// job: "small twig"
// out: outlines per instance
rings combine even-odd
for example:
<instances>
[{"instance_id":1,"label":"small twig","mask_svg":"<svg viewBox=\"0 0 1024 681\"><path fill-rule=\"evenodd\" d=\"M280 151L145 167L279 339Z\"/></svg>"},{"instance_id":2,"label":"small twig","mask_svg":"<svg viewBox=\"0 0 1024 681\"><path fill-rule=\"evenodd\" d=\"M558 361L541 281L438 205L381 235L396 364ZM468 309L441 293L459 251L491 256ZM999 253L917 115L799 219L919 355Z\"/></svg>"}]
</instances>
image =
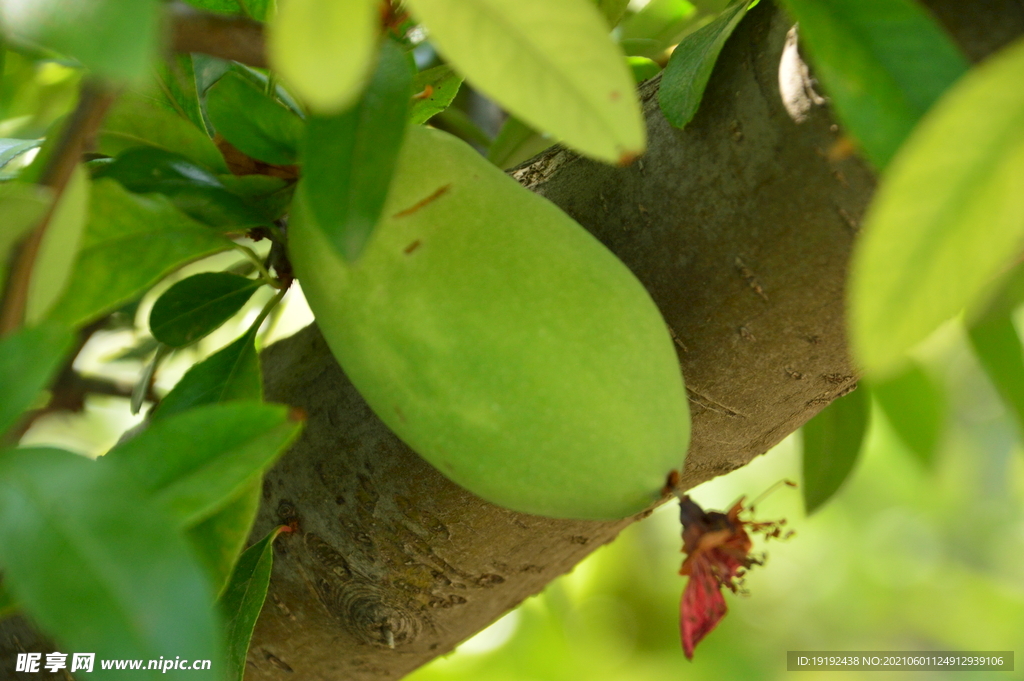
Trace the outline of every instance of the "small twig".
<instances>
[{"instance_id":1,"label":"small twig","mask_svg":"<svg viewBox=\"0 0 1024 681\"><path fill-rule=\"evenodd\" d=\"M160 342L151 360L146 366L131 393L130 411L131 415L137 415L145 401L157 402L153 390L155 374L160 362L173 350L168 346Z\"/></svg>"},{"instance_id":2,"label":"small twig","mask_svg":"<svg viewBox=\"0 0 1024 681\"><path fill-rule=\"evenodd\" d=\"M265 42L263 25L259 22L246 18L221 15L200 11L182 2L171 2L167 9L171 25L171 46L174 51L190 53L197 52L224 59L237 61L254 67L263 68L268 66L265 54Z\"/></svg>"},{"instance_id":3,"label":"small twig","mask_svg":"<svg viewBox=\"0 0 1024 681\"><path fill-rule=\"evenodd\" d=\"M0 312L0 338L18 329L23 323L33 269L47 227L72 173L114 99L114 94L93 82L86 82L82 88L78 104L64 128L39 178L39 184L53 188L53 197L49 207L38 225L18 247L9 276Z\"/></svg>"},{"instance_id":4,"label":"small twig","mask_svg":"<svg viewBox=\"0 0 1024 681\"><path fill-rule=\"evenodd\" d=\"M272 276L256 252L252 249L242 244L236 242L232 242L235 248L245 255L256 267L259 272L264 283L275 288L282 288L283 285Z\"/></svg>"}]
</instances>

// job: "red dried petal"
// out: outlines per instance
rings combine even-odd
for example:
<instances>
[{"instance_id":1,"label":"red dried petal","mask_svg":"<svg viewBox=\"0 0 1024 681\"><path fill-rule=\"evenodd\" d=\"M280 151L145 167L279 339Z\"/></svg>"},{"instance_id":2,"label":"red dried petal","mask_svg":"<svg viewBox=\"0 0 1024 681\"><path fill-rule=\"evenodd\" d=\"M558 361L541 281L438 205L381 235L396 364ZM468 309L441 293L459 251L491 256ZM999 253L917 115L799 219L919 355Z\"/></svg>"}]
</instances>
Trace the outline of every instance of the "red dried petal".
<instances>
[{"instance_id":1,"label":"red dried petal","mask_svg":"<svg viewBox=\"0 0 1024 681\"><path fill-rule=\"evenodd\" d=\"M685 656L692 661L695 646L713 629L727 612L725 600L720 588L720 584L712 566L706 558L706 553L695 557L690 566L689 579L681 600L680 613L681 638Z\"/></svg>"}]
</instances>

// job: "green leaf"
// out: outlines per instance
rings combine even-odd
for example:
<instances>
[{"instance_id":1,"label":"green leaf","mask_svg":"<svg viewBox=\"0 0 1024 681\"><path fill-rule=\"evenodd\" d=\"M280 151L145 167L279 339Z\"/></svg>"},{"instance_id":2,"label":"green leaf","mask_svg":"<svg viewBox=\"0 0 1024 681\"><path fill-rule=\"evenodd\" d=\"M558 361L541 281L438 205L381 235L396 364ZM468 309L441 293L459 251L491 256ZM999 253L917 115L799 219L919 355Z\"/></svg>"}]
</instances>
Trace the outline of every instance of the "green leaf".
<instances>
[{"instance_id":1,"label":"green leaf","mask_svg":"<svg viewBox=\"0 0 1024 681\"><path fill-rule=\"evenodd\" d=\"M241 0L249 17L257 21L265 22L277 12L277 4L276 0Z\"/></svg>"},{"instance_id":2,"label":"green leaf","mask_svg":"<svg viewBox=\"0 0 1024 681\"><path fill-rule=\"evenodd\" d=\"M235 228L265 224L271 221L270 217L262 213L258 208L227 189L220 178L182 155L151 147L140 147L126 150L117 158L100 169L95 176L113 178L134 193L161 193L168 197L175 206L184 213L208 225L223 228Z\"/></svg>"},{"instance_id":3,"label":"green leaf","mask_svg":"<svg viewBox=\"0 0 1024 681\"><path fill-rule=\"evenodd\" d=\"M264 472L298 432L301 425L290 418L288 407L249 401L236 401L220 404L209 404L154 421L147 429L111 450L102 460L129 471L145 490L170 508L183 527L193 526L222 508Z\"/></svg>"},{"instance_id":4,"label":"green leaf","mask_svg":"<svg viewBox=\"0 0 1024 681\"><path fill-rule=\"evenodd\" d=\"M973 322L995 319L1006 316L1011 316L1024 302L1024 264L1017 264L1004 276L997 281L992 294L982 296L985 302L984 306L973 306L967 312L967 318Z\"/></svg>"},{"instance_id":5,"label":"green leaf","mask_svg":"<svg viewBox=\"0 0 1024 681\"><path fill-rule=\"evenodd\" d=\"M57 324L46 323L31 327L25 327L0 339L0 393L0 436L10 429L18 420L21 414L33 404L41 390L46 387L60 366L73 341L73 337L69 329Z\"/></svg>"},{"instance_id":6,"label":"green leaf","mask_svg":"<svg viewBox=\"0 0 1024 681\"><path fill-rule=\"evenodd\" d=\"M44 139L32 139L28 140L16 139L0 139L0 168L5 166L20 155L32 149L37 148L42 145Z\"/></svg>"},{"instance_id":7,"label":"green leaf","mask_svg":"<svg viewBox=\"0 0 1024 681\"><path fill-rule=\"evenodd\" d=\"M869 411L868 391L862 387L837 399L803 426L803 493L807 514L813 513L832 497L850 474L856 462L867 427Z\"/></svg>"},{"instance_id":8,"label":"green leaf","mask_svg":"<svg viewBox=\"0 0 1024 681\"><path fill-rule=\"evenodd\" d=\"M38 44L79 60L84 66L100 75L113 79L139 81L146 75L150 62L156 55L161 3L156 0L97 0L70 2L63 0L33 0L22 2L8 0L0 4L0 24L12 38Z\"/></svg>"},{"instance_id":9,"label":"green leaf","mask_svg":"<svg viewBox=\"0 0 1024 681\"><path fill-rule=\"evenodd\" d=\"M4 619L17 613L19 606L7 588L4 582L0 581L0 620Z\"/></svg>"},{"instance_id":10,"label":"green leaf","mask_svg":"<svg viewBox=\"0 0 1024 681\"><path fill-rule=\"evenodd\" d=\"M442 65L422 71L417 73L413 82L412 91L417 94L412 106L410 121L414 124L423 124L432 117L449 107L459 91L463 78L449 67Z\"/></svg>"},{"instance_id":11,"label":"green leaf","mask_svg":"<svg viewBox=\"0 0 1024 681\"><path fill-rule=\"evenodd\" d=\"M644 151L646 134L633 81L621 52L608 35L607 23L590 0L409 0L408 5L430 30L430 38L453 67L466 76L475 87L534 128L548 132L575 149L595 158L614 163L625 163Z\"/></svg>"},{"instance_id":12,"label":"green leaf","mask_svg":"<svg viewBox=\"0 0 1024 681\"><path fill-rule=\"evenodd\" d=\"M918 364L912 364L898 375L871 386L871 392L885 413L891 425L905 445L927 466L933 465L937 448L944 424L946 404L943 392Z\"/></svg>"},{"instance_id":13,"label":"green leaf","mask_svg":"<svg viewBox=\"0 0 1024 681\"><path fill-rule=\"evenodd\" d=\"M178 266L194 259L233 247L230 241L181 214L163 197L156 195L145 197L129 193L113 180L102 179L93 183L90 214L80 251L65 293L56 305L51 317L70 325L78 325L131 300Z\"/></svg>"},{"instance_id":14,"label":"green leaf","mask_svg":"<svg viewBox=\"0 0 1024 681\"><path fill-rule=\"evenodd\" d=\"M307 204L336 250L351 263L358 258L380 216L403 139L408 113L412 76L406 56L396 43L387 39L382 46L378 67L363 98L351 109L335 116L309 116L303 148L303 181L301 187Z\"/></svg>"},{"instance_id":15,"label":"green leaf","mask_svg":"<svg viewBox=\"0 0 1024 681\"><path fill-rule=\"evenodd\" d=\"M303 126L301 119L286 107L280 104L238 73L229 72L208 90L206 100L207 112L214 127L228 142L247 155L271 164L288 165L296 162Z\"/></svg>"},{"instance_id":16,"label":"green leaf","mask_svg":"<svg viewBox=\"0 0 1024 681\"><path fill-rule=\"evenodd\" d=\"M186 118L201 131L206 131L206 125L204 121L198 94L196 76L192 56L188 54L177 54L157 64L157 73L159 77L159 84L169 104L182 116Z\"/></svg>"},{"instance_id":17,"label":"green leaf","mask_svg":"<svg viewBox=\"0 0 1024 681\"><path fill-rule=\"evenodd\" d=\"M915 0L783 0L799 24L800 39L842 122L860 145L868 159L879 169L885 168L918 121L946 89L968 70L968 62L932 17Z\"/></svg>"},{"instance_id":18,"label":"green leaf","mask_svg":"<svg viewBox=\"0 0 1024 681\"><path fill-rule=\"evenodd\" d=\"M100 152L110 156L117 156L127 149L143 146L154 147L183 155L217 173L227 173L228 169L221 153L205 132L188 120L168 109L153 97L135 92L128 92L121 95L104 120L98 135L98 146Z\"/></svg>"},{"instance_id":19,"label":"green leaf","mask_svg":"<svg viewBox=\"0 0 1024 681\"><path fill-rule=\"evenodd\" d=\"M186 536L207 573L218 594L222 592L227 583L236 562L251 531L259 505L262 491L262 480L256 478L220 510L187 530Z\"/></svg>"},{"instance_id":20,"label":"green leaf","mask_svg":"<svg viewBox=\"0 0 1024 681\"><path fill-rule=\"evenodd\" d=\"M26 324L35 324L44 318L63 293L71 274L71 269L79 250L87 219L91 184L87 172L79 164L73 172L51 215L33 266L26 304L25 318Z\"/></svg>"},{"instance_id":21,"label":"green leaf","mask_svg":"<svg viewBox=\"0 0 1024 681\"><path fill-rule=\"evenodd\" d=\"M6 271L12 249L43 217L49 205L51 193L48 189L22 182L0 183L0 213L3 217L3 222L0 228L0 295L7 277Z\"/></svg>"},{"instance_id":22,"label":"green leaf","mask_svg":"<svg viewBox=\"0 0 1024 681\"><path fill-rule=\"evenodd\" d=\"M979 303L997 278L1018 256L1024 232L1024 112L1024 41L1019 41L969 73L936 106L919 125L887 171L876 194L854 252L849 285L851 341L855 356L868 375L876 379L897 370L905 352L962 309Z\"/></svg>"},{"instance_id":23,"label":"green leaf","mask_svg":"<svg viewBox=\"0 0 1024 681\"><path fill-rule=\"evenodd\" d=\"M218 603L227 624L227 667L226 680L231 681L243 681L248 648L256 622L265 600L270 580L273 561L273 541L287 526L280 526L271 531L261 540L249 548L240 556L227 586Z\"/></svg>"},{"instance_id":24,"label":"green leaf","mask_svg":"<svg viewBox=\"0 0 1024 681\"><path fill-rule=\"evenodd\" d=\"M290 0L281 6L269 25L268 47L271 63L298 96L305 100L313 110L323 114L335 114L353 103L370 71L377 36L378 4L375 0Z\"/></svg>"},{"instance_id":25,"label":"green leaf","mask_svg":"<svg viewBox=\"0 0 1024 681\"><path fill-rule=\"evenodd\" d=\"M697 8L686 0L652 0L638 12L627 19L621 24L620 37L623 46L629 46L628 54L656 57L678 41L679 37L693 24L697 17ZM749 0L745 3L741 0L740 4L749 4Z\"/></svg>"},{"instance_id":26,"label":"green leaf","mask_svg":"<svg viewBox=\"0 0 1024 681\"><path fill-rule=\"evenodd\" d=\"M276 177L261 175L247 175L243 176L227 175L217 175L218 180L232 193L242 198L245 204L249 206L252 212L263 217L264 221L271 222L283 216L291 203L295 187L295 183Z\"/></svg>"},{"instance_id":27,"label":"green leaf","mask_svg":"<svg viewBox=\"0 0 1024 681\"><path fill-rule=\"evenodd\" d=\"M633 75L634 79L637 84L641 83L655 76L661 72L662 68L657 62L645 57L635 56L627 57L627 62Z\"/></svg>"},{"instance_id":28,"label":"green leaf","mask_svg":"<svg viewBox=\"0 0 1024 681\"><path fill-rule=\"evenodd\" d=\"M594 0L598 9L607 22L609 29L613 28L619 24L626 12L629 4L629 0Z\"/></svg>"},{"instance_id":29,"label":"green leaf","mask_svg":"<svg viewBox=\"0 0 1024 681\"><path fill-rule=\"evenodd\" d=\"M266 308L246 333L202 362L192 366L176 385L163 399L154 414L154 419L163 419L197 406L241 399L262 400L262 389L259 362L255 346L255 337L266 315Z\"/></svg>"},{"instance_id":30,"label":"green leaf","mask_svg":"<svg viewBox=\"0 0 1024 681\"><path fill-rule=\"evenodd\" d=\"M674 50L664 71L659 92L659 105L667 120L675 127L682 128L691 121L698 109L707 84L719 55L726 42L752 5L748 0L740 0L725 10L713 21L685 38Z\"/></svg>"},{"instance_id":31,"label":"green leaf","mask_svg":"<svg viewBox=\"0 0 1024 681\"><path fill-rule=\"evenodd\" d=\"M489 147L487 157L493 164L503 169L508 169L514 167L553 145L556 141L551 138L540 134L520 120L513 116L509 116L499 131L497 136Z\"/></svg>"},{"instance_id":32,"label":"green leaf","mask_svg":"<svg viewBox=\"0 0 1024 681\"><path fill-rule=\"evenodd\" d=\"M1024 434L1024 354L1019 337L1010 314L1003 315L988 315L969 328L968 334L975 353L984 369L1000 395L1010 408L1021 433Z\"/></svg>"},{"instance_id":33,"label":"green leaf","mask_svg":"<svg viewBox=\"0 0 1024 681\"><path fill-rule=\"evenodd\" d=\"M98 658L147 659L178 656L194 659L218 659L218 635L208 582L165 510L141 493L130 477L116 469L58 449L11 449L0 456L0 558L5 582L16 600L40 627L72 650L95 652ZM189 678L212 680L218 678L215 671L192 671ZM135 678L163 679L159 671L140 671ZM102 673L96 664L95 678L116 678Z\"/></svg>"},{"instance_id":34,"label":"green leaf","mask_svg":"<svg viewBox=\"0 0 1024 681\"><path fill-rule=\"evenodd\" d=\"M240 6L239 0L185 0L192 6L208 11L227 14L241 14L242 10Z\"/></svg>"},{"instance_id":35,"label":"green leaf","mask_svg":"<svg viewBox=\"0 0 1024 681\"><path fill-rule=\"evenodd\" d=\"M209 334L238 312L263 282L224 272L208 272L194 275L176 283L163 294L154 304L149 319L150 330L157 340L171 347L183 347Z\"/></svg>"}]
</instances>

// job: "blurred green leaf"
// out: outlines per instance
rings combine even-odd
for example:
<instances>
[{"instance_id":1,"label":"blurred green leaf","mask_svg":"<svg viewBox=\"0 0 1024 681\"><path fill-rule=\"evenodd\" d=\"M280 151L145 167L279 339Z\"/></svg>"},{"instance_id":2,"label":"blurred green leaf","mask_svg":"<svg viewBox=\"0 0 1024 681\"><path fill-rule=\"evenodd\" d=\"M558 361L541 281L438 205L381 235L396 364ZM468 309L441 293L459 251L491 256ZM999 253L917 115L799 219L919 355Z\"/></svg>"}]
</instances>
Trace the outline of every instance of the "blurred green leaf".
<instances>
[{"instance_id":1,"label":"blurred green leaf","mask_svg":"<svg viewBox=\"0 0 1024 681\"><path fill-rule=\"evenodd\" d=\"M81 324L130 300L177 267L191 260L233 247L229 240L181 214L163 196L153 195L145 197L129 193L113 180L101 179L93 183L89 219L75 266L64 294L50 316L69 325Z\"/></svg>"},{"instance_id":2,"label":"blurred green leaf","mask_svg":"<svg viewBox=\"0 0 1024 681\"><path fill-rule=\"evenodd\" d=\"M133 193L159 193L168 197L175 206L185 214L210 226L225 228L236 228L269 223L271 219L252 204L230 191L216 175L179 154L152 147L130 148L96 172L95 176L115 179Z\"/></svg>"},{"instance_id":3,"label":"blurred green leaf","mask_svg":"<svg viewBox=\"0 0 1024 681\"><path fill-rule=\"evenodd\" d=\"M431 40L453 67L466 76L473 86L533 127L549 133L587 155L611 163L624 163L643 152L645 145L645 130L632 77L620 51L609 36L606 22L591 0L522 0L498 3L485 0L409 0L408 6L428 27Z\"/></svg>"},{"instance_id":4,"label":"blurred green leaf","mask_svg":"<svg viewBox=\"0 0 1024 681\"><path fill-rule=\"evenodd\" d=\"M265 22L277 12L277 0L241 0L249 17L257 21Z\"/></svg>"},{"instance_id":5,"label":"blurred green leaf","mask_svg":"<svg viewBox=\"0 0 1024 681\"><path fill-rule=\"evenodd\" d=\"M178 54L157 63L156 69L159 79L159 84L168 102L179 114L187 119L200 131L206 132L206 125L204 121L198 94L196 78L192 55L188 54Z\"/></svg>"},{"instance_id":6,"label":"blurred green leaf","mask_svg":"<svg viewBox=\"0 0 1024 681\"><path fill-rule=\"evenodd\" d=\"M26 324L35 324L44 318L63 293L71 274L73 264L78 253L87 220L91 185L88 174L82 166L78 165L73 172L50 217L33 266L25 313Z\"/></svg>"},{"instance_id":7,"label":"blurred green leaf","mask_svg":"<svg viewBox=\"0 0 1024 681\"><path fill-rule=\"evenodd\" d=\"M156 55L161 3L156 0L82 0L71 2L64 0L4 0L0 5L0 24L7 34L17 39L30 41L77 59L86 67L105 77L138 82L146 75L151 61Z\"/></svg>"},{"instance_id":8,"label":"blurred green leaf","mask_svg":"<svg viewBox=\"0 0 1024 681\"><path fill-rule=\"evenodd\" d=\"M185 0L189 4L195 7L208 11L229 14L238 14L243 13L238 0Z\"/></svg>"},{"instance_id":9,"label":"blurred green leaf","mask_svg":"<svg viewBox=\"0 0 1024 681\"><path fill-rule=\"evenodd\" d=\"M271 63L293 89L314 111L324 114L334 114L352 105L371 69L378 30L378 3L374 0L348 0L342 3L331 0L290 0L283 4L268 26L268 46Z\"/></svg>"},{"instance_id":10,"label":"blurred green leaf","mask_svg":"<svg viewBox=\"0 0 1024 681\"><path fill-rule=\"evenodd\" d=\"M638 84L652 78L661 72L662 68L657 62L645 57L635 56L627 57L627 62L630 67L632 73L635 81Z\"/></svg>"},{"instance_id":11,"label":"blurred green leaf","mask_svg":"<svg viewBox=\"0 0 1024 681\"><path fill-rule=\"evenodd\" d=\"M45 323L32 327L25 327L0 339L0 389L0 436L17 423L19 416L32 405L41 390L45 388L61 365L65 355L71 348L73 337L69 329L55 323Z\"/></svg>"},{"instance_id":12,"label":"blurred green leaf","mask_svg":"<svg viewBox=\"0 0 1024 681\"><path fill-rule=\"evenodd\" d=\"M1024 193L1019 190L1024 177L1024 100L1024 41L1019 41L967 74L920 123L888 170L876 194L854 252L849 284L851 341L856 357L870 377L877 379L897 369L905 352L962 309L979 303L997 277L1018 257L1024 230Z\"/></svg>"},{"instance_id":13,"label":"blurred green leaf","mask_svg":"<svg viewBox=\"0 0 1024 681\"><path fill-rule=\"evenodd\" d=\"M226 678L230 681L242 681L245 669L247 651L256 621L263 606L269 585L273 561L273 542L286 526L280 526L269 533L261 540L242 553L236 565L229 582L218 604L227 624L227 669Z\"/></svg>"},{"instance_id":14,"label":"blurred green leaf","mask_svg":"<svg viewBox=\"0 0 1024 681\"><path fill-rule=\"evenodd\" d=\"M18 611L19 607L3 581L0 581L0 620L4 619L14 614Z\"/></svg>"},{"instance_id":15,"label":"blurred green leaf","mask_svg":"<svg viewBox=\"0 0 1024 681\"><path fill-rule=\"evenodd\" d=\"M0 139L0 168L5 166L17 157L30 150L41 146L44 140L40 139L31 139L27 140L17 139Z\"/></svg>"},{"instance_id":16,"label":"blurred green leaf","mask_svg":"<svg viewBox=\"0 0 1024 681\"><path fill-rule=\"evenodd\" d=\"M463 78L449 67L442 65L416 73L413 83L412 90L416 94L416 98L413 102L410 119L413 124L422 124L435 115L448 108L459 91Z\"/></svg>"},{"instance_id":17,"label":"blurred green leaf","mask_svg":"<svg viewBox=\"0 0 1024 681\"><path fill-rule=\"evenodd\" d=\"M693 24L697 17L697 8L686 0L652 0L638 12L626 19L621 26L621 40L624 46L628 44L634 46L627 53L643 56L655 57L677 42L683 33Z\"/></svg>"},{"instance_id":18,"label":"blurred green leaf","mask_svg":"<svg viewBox=\"0 0 1024 681\"><path fill-rule=\"evenodd\" d=\"M747 0L739 0L724 11L713 21L685 38L674 50L664 71L659 92L659 105L664 115L674 127L682 128L691 121L698 109L707 84L719 55L727 40L753 4Z\"/></svg>"},{"instance_id":19,"label":"blurred green leaf","mask_svg":"<svg viewBox=\"0 0 1024 681\"><path fill-rule=\"evenodd\" d=\"M607 22L609 29L613 28L619 24L626 12L629 4L629 0L594 0L598 9Z\"/></svg>"},{"instance_id":20,"label":"blurred green leaf","mask_svg":"<svg viewBox=\"0 0 1024 681\"><path fill-rule=\"evenodd\" d=\"M259 506L262 489L262 479L254 479L233 499L217 512L187 530L186 536L206 570L218 594L222 592L250 533Z\"/></svg>"},{"instance_id":21,"label":"blurred green leaf","mask_svg":"<svg viewBox=\"0 0 1024 681\"><path fill-rule=\"evenodd\" d=\"M0 215L3 215L3 223L0 229L0 295L7 279L6 271L11 251L18 242L34 227L38 224L48 208L51 195L49 190L35 185L19 182L0 183Z\"/></svg>"},{"instance_id":22,"label":"blurred green leaf","mask_svg":"<svg viewBox=\"0 0 1024 681\"><path fill-rule=\"evenodd\" d=\"M945 397L940 386L936 385L920 366L912 363L899 374L871 386L871 391L902 441L927 466L933 466L938 443L944 426L946 406Z\"/></svg>"},{"instance_id":23,"label":"blurred green leaf","mask_svg":"<svg viewBox=\"0 0 1024 681\"><path fill-rule=\"evenodd\" d=\"M41 448L10 450L0 454L0 559L4 572L4 580L18 602L38 625L73 650L95 652L99 658L146 659L180 656L195 659L219 659L218 636L208 582L165 510L141 493L129 476L115 468L61 450ZM192 671L189 678L217 680L215 671ZM159 671L140 671L136 678L163 679Z\"/></svg>"},{"instance_id":24,"label":"blurred green leaf","mask_svg":"<svg viewBox=\"0 0 1024 681\"><path fill-rule=\"evenodd\" d=\"M943 92L968 70L969 65L952 41L921 5L913 0L783 0L798 23L800 39L842 122L860 145L868 159L879 169L885 168L916 124Z\"/></svg>"},{"instance_id":25,"label":"blurred green leaf","mask_svg":"<svg viewBox=\"0 0 1024 681\"><path fill-rule=\"evenodd\" d=\"M298 147L303 131L303 124L299 117L237 73L229 72L208 90L206 100L207 112L214 127L228 142L247 155L266 162L281 165L293 164L297 161Z\"/></svg>"},{"instance_id":26,"label":"blurred green leaf","mask_svg":"<svg viewBox=\"0 0 1024 681\"><path fill-rule=\"evenodd\" d=\"M1024 353L1018 333L1009 314L986 316L968 328L968 334L975 353L985 371L1000 395L1010 408L1021 433L1024 434Z\"/></svg>"},{"instance_id":27,"label":"blurred green leaf","mask_svg":"<svg viewBox=\"0 0 1024 681\"><path fill-rule=\"evenodd\" d=\"M812 514L833 496L850 474L857 460L868 422L870 401L867 390L862 387L837 399L803 426L803 495L807 513Z\"/></svg>"},{"instance_id":28,"label":"blurred green leaf","mask_svg":"<svg viewBox=\"0 0 1024 681\"><path fill-rule=\"evenodd\" d=\"M217 173L227 173L228 169L222 155L208 135L189 120L171 111L152 97L134 92L128 92L121 95L104 120L98 136L99 151L110 156L117 156L127 149L143 146L154 147L183 155Z\"/></svg>"},{"instance_id":29,"label":"blurred green leaf","mask_svg":"<svg viewBox=\"0 0 1024 681\"><path fill-rule=\"evenodd\" d=\"M112 449L102 460L129 471L147 493L151 494L170 509L183 527L192 526L224 507L267 468L299 430L300 424L290 418L288 407L251 401L235 401L221 404L207 404L154 422L143 432Z\"/></svg>"},{"instance_id":30,"label":"blurred green leaf","mask_svg":"<svg viewBox=\"0 0 1024 681\"><path fill-rule=\"evenodd\" d=\"M266 307L246 333L202 362L192 366L176 385L163 399L154 413L154 419L163 419L197 406L242 399L251 400L262 400L262 387L259 362L255 346L256 335L268 311Z\"/></svg>"},{"instance_id":31,"label":"blurred green leaf","mask_svg":"<svg viewBox=\"0 0 1024 681\"><path fill-rule=\"evenodd\" d=\"M176 283L161 295L155 303L149 317L150 330L157 340L171 347L183 347L209 334L238 312L263 282L224 272L207 272L194 275Z\"/></svg>"},{"instance_id":32,"label":"blurred green leaf","mask_svg":"<svg viewBox=\"0 0 1024 681\"><path fill-rule=\"evenodd\" d=\"M985 305L973 307L967 311L967 318L971 323L988 318L995 319L1013 314L1024 302L1024 264L1017 264L995 283L991 293L982 296Z\"/></svg>"},{"instance_id":33,"label":"blurred green leaf","mask_svg":"<svg viewBox=\"0 0 1024 681\"><path fill-rule=\"evenodd\" d=\"M382 46L378 66L364 95L352 109L335 116L309 116L303 147L303 178L301 189L307 205L337 251L351 263L357 259L366 244L383 208L407 123L412 75L406 56L396 43L387 39Z\"/></svg>"},{"instance_id":34,"label":"blurred green leaf","mask_svg":"<svg viewBox=\"0 0 1024 681\"><path fill-rule=\"evenodd\" d=\"M217 175L218 180L232 193L242 198L254 213L262 216L265 221L272 221L278 219L286 212L291 202L295 187L295 182L272 176L255 174L242 176L228 175Z\"/></svg>"},{"instance_id":35,"label":"blurred green leaf","mask_svg":"<svg viewBox=\"0 0 1024 681\"><path fill-rule=\"evenodd\" d=\"M555 143L554 139L542 135L514 116L509 116L499 131L497 136L489 147L487 156L488 160L500 168L505 169L511 168L541 152Z\"/></svg>"}]
</instances>

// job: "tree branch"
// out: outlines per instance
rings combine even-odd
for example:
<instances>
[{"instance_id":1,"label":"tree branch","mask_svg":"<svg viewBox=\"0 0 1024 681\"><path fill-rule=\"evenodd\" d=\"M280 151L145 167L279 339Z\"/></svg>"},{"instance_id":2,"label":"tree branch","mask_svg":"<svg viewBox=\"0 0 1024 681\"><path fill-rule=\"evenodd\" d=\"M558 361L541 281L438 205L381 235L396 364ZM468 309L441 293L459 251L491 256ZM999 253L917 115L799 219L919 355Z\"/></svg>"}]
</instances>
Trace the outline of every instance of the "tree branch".
<instances>
[{"instance_id":1,"label":"tree branch","mask_svg":"<svg viewBox=\"0 0 1024 681\"><path fill-rule=\"evenodd\" d=\"M4 292L2 307L0 311L0 337L12 332L20 327L23 322L34 264L45 233L54 211L75 167L99 126L114 97L112 93L94 82L87 81L83 84L78 103L50 156L40 176L38 183L53 189L53 195L50 205L39 224L19 246L14 261Z\"/></svg>"},{"instance_id":2,"label":"tree branch","mask_svg":"<svg viewBox=\"0 0 1024 681\"><path fill-rule=\"evenodd\" d=\"M190 53L194 52L240 62L254 67L265 68L268 64L265 54L265 44L263 24L246 18L227 16L200 11L182 2L172 2L167 9L171 26L171 43L173 51Z\"/></svg>"}]
</instances>

